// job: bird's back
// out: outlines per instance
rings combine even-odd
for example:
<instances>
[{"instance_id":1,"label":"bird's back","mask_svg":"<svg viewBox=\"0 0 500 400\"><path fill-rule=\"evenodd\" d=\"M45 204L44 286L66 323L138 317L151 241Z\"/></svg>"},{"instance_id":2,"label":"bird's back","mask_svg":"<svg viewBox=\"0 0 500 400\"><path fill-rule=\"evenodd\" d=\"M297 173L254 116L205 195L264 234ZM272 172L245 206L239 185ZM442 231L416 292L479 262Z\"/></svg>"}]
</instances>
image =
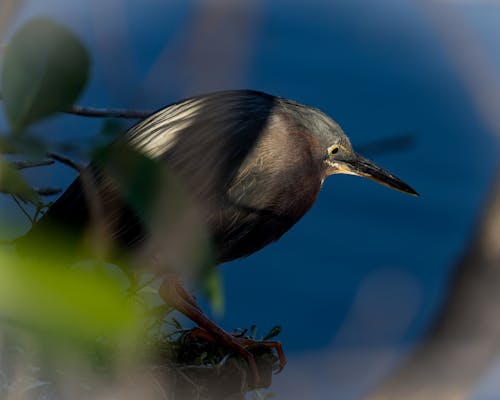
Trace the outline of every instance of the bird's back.
<instances>
[{"instance_id":1,"label":"bird's back","mask_svg":"<svg viewBox=\"0 0 500 400\"><path fill-rule=\"evenodd\" d=\"M114 146L125 143L146 156L165 164L185 189L191 199L199 206L213 241L218 262L223 262L251 254L278 238L290 228L313 204L321 185L317 172L313 167L311 149L315 148L311 136L294 128L280 111L281 100L263 93L251 91L228 91L193 98L172 105L159 111L130 129ZM88 168L96 184L97 192L105 208L106 224L113 239L123 247L129 249L140 246L148 237L149 230L137 211L129 206L109 175L92 165ZM84 194L82 179L78 177L27 236L27 240L35 240L54 226L63 225L75 232L82 232L89 220L88 196Z\"/></svg>"}]
</instances>

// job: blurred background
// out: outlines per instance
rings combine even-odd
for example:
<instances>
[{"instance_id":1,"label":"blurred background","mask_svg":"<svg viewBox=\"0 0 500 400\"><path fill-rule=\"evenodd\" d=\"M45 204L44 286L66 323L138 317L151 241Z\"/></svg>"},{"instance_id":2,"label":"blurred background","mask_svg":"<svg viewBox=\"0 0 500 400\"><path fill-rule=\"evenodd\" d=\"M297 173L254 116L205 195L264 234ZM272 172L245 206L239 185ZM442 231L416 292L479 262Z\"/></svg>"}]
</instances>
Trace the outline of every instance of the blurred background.
<instances>
[{"instance_id":1,"label":"blurred background","mask_svg":"<svg viewBox=\"0 0 500 400\"><path fill-rule=\"evenodd\" d=\"M454 273L493 181L500 154L500 1L447 0L383 0L368 2L357 0L262 1L198 0L171 1L157 0L55 0L17 1L0 6L2 43L7 42L14 29L34 16L49 16L70 28L88 47L92 60L91 80L77 104L97 107L154 110L185 97L215 90L246 88L261 90L320 108L341 125L356 147L396 135L411 134L411 147L387 152L374 150L370 157L408 182L422 195L415 199L350 175L329 177L313 209L283 239L246 259L221 266L226 303L224 315L215 317L226 330L255 324L264 331L279 323L284 328L280 338L290 362L271 387L279 399L360 399L397 366L412 347L421 339L443 305ZM57 116L32 127L51 141L69 141L84 147L91 145L102 121L74 116ZM16 237L29 227L19 209L4 195L0 199L0 237ZM74 178L74 172L62 166L30 171L32 181L65 188ZM474 390L472 398L500 398L500 387L493 384L499 377L494 364ZM0 129L7 130L5 119L0 115Z\"/></svg>"}]
</instances>

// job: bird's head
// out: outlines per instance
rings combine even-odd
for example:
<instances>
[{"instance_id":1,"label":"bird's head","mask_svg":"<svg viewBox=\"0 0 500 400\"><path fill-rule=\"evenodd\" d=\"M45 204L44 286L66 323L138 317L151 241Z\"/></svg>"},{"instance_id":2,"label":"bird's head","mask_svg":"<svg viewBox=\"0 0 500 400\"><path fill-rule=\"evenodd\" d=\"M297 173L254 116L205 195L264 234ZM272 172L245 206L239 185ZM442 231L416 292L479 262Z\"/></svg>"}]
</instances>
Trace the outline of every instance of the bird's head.
<instances>
[{"instance_id":1,"label":"bird's head","mask_svg":"<svg viewBox=\"0 0 500 400\"><path fill-rule=\"evenodd\" d=\"M299 130L303 130L309 132L314 137L319 154L320 167L323 179L328 175L337 174L349 174L368 178L388 187L414 196L419 196L416 191L403 181L388 171L382 168L373 162L355 152L347 136L339 125L327 115L317 109L306 106L285 99L283 106L284 111L294 122L298 126Z\"/></svg>"},{"instance_id":2,"label":"bird's head","mask_svg":"<svg viewBox=\"0 0 500 400\"><path fill-rule=\"evenodd\" d=\"M411 195L418 196L416 191L403 181L388 171L382 168L373 162L355 152L345 134L343 132L332 136L332 144L326 147L323 162L323 167L325 176L335 174L350 174L368 178L388 187Z\"/></svg>"}]
</instances>

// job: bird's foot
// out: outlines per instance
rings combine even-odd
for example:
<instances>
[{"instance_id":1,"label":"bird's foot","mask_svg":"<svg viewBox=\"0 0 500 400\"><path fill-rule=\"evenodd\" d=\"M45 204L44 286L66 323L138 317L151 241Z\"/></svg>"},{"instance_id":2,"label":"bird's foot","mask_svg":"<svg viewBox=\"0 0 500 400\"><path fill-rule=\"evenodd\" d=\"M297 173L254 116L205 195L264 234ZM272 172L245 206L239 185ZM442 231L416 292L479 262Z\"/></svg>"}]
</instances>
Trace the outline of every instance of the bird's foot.
<instances>
[{"instance_id":1,"label":"bird's foot","mask_svg":"<svg viewBox=\"0 0 500 400\"><path fill-rule=\"evenodd\" d=\"M278 364L276 368L275 373L281 372L286 364L286 358L282 347L281 342L277 341L257 340L246 337L244 333L234 333L229 334L241 344L244 348L249 349L260 347L264 347L275 351L278 358Z\"/></svg>"},{"instance_id":2,"label":"bird's foot","mask_svg":"<svg viewBox=\"0 0 500 400\"><path fill-rule=\"evenodd\" d=\"M278 373L282 371L286 363L286 358L283 351L281 343L277 341L261 341L251 339L239 333L230 333L223 331L211 332L199 327L195 327L189 331L189 335L194 338L200 339L208 342L221 344L226 348L245 359L248 364L252 378L250 384L253 388L257 388L262 383L257 364L253 353L259 349L269 349L276 352L278 360L277 366L273 368L273 372Z\"/></svg>"},{"instance_id":3,"label":"bird's foot","mask_svg":"<svg viewBox=\"0 0 500 400\"><path fill-rule=\"evenodd\" d=\"M200 327L193 330L194 334L199 335L209 341L218 343L226 348L231 349L234 353L239 355L247 361L252 377L252 387L258 387L260 379L259 371L254 356L250 350L255 350L259 347L264 347L273 349L277 352L279 360L279 365L278 372L282 370L286 360L280 343L269 341L256 341L246 337L244 335L232 334L225 331L212 321L205 315L195 300L184 288L180 279L176 275L172 274L167 276L159 289L159 294L166 302L198 324Z\"/></svg>"}]
</instances>

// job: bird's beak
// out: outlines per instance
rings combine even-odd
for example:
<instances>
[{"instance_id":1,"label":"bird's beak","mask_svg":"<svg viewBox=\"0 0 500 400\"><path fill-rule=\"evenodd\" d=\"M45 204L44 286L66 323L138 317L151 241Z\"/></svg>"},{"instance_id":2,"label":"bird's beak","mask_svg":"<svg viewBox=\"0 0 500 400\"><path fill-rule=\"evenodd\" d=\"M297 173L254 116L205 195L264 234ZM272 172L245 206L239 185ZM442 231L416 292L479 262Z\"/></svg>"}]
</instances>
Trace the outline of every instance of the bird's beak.
<instances>
[{"instance_id":1,"label":"bird's beak","mask_svg":"<svg viewBox=\"0 0 500 400\"><path fill-rule=\"evenodd\" d=\"M385 170L373 162L365 158L354 152L352 152L349 156L335 164L336 164L336 169L335 173L339 173L350 174L368 178L393 189L415 196L420 196L416 191L403 181L391 173Z\"/></svg>"}]
</instances>

